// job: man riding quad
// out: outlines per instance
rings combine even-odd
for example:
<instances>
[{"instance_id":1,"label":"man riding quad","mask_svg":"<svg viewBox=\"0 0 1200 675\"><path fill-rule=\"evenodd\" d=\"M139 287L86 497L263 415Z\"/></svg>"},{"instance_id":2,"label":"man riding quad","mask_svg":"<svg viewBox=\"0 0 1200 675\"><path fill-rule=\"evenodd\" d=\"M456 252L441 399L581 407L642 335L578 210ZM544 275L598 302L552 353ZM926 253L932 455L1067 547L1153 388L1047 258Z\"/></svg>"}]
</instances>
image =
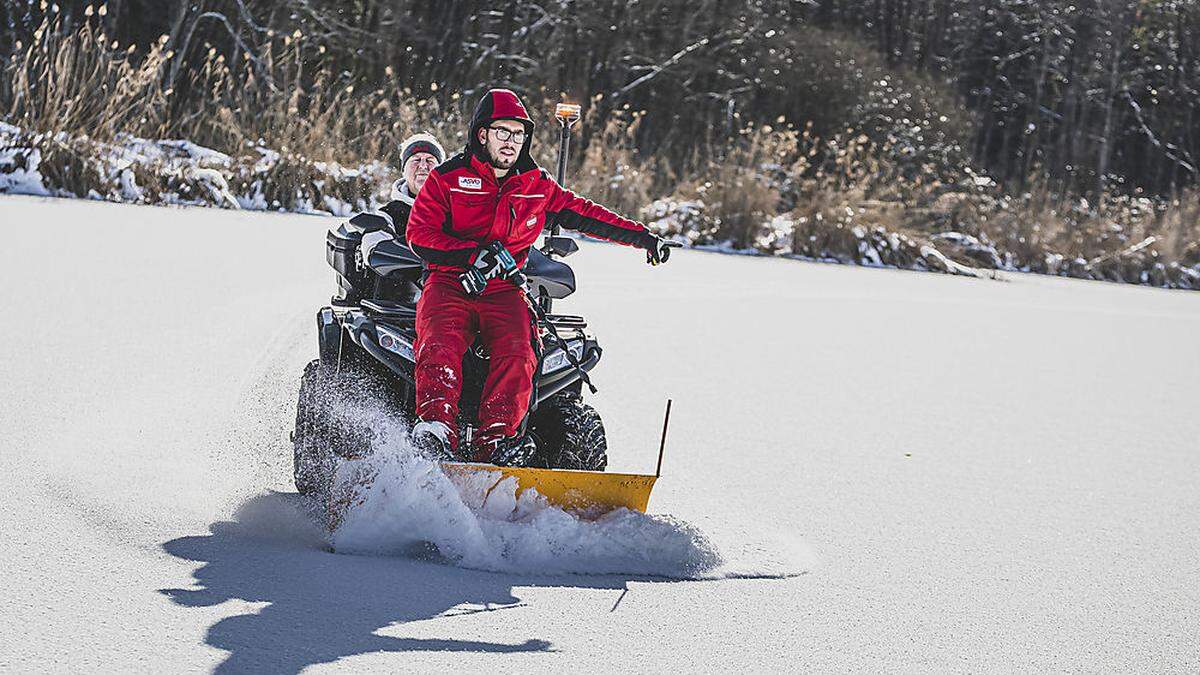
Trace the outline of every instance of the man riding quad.
<instances>
[{"instance_id":1,"label":"man riding quad","mask_svg":"<svg viewBox=\"0 0 1200 675\"><path fill-rule=\"evenodd\" d=\"M536 450L533 440L522 435L522 425L530 405L538 339L525 291L514 282L548 219L556 219L559 225L591 236L645 249L649 264L665 262L671 252L668 243L638 222L620 216L560 186L530 155L533 123L517 95L508 89L492 89L483 96L473 114L465 149L432 171L416 198L408 221L407 236L411 249L424 260L428 268L416 316L415 373L417 422L413 428L413 443L438 458L462 458L516 467L527 462ZM489 354L489 367L478 411L479 430L467 452L459 449L457 418L462 378L462 358L478 334Z\"/></svg>"}]
</instances>

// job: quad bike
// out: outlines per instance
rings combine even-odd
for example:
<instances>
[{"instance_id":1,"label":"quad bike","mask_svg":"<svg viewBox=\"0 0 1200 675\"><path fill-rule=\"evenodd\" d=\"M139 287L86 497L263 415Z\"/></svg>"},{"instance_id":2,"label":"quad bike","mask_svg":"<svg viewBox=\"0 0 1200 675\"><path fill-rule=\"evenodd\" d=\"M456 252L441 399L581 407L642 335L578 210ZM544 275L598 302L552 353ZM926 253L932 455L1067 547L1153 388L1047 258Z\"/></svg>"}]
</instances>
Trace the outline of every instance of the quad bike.
<instances>
[{"instance_id":1,"label":"quad bike","mask_svg":"<svg viewBox=\"0 0 1200 675\"><path fill-rule=\"evenodd\" d=\"M416 292L395 289L420 275L422 261L401 244L391 239L375 245L364 262L357 255L364 228L371 226L369 214L361 214L327 234L328 260L337 272L341 293L317 313L318 358L307 365L302 377L293 442L295 483L303 494L319 489L335 455L344 458L361 457L367 452L372 435L369 429L354 429L355 421L335 410L350 403L378 406L412 421L415 408L414 359ZM524 428L538 449L528 467L602 471L607 463L605 431L597 411L581 399L585 376L601 359L602 349L581 316L542 313L536 323L544 345L535 376L533 400ZM488 353L478 341L464 357L459 421L460 437L468 443L476 431L479 397L488 371ZM524 271L535 297L564 298L576 289L572 268L532 248ZM549 244L566 256L578 248L573 240L554 236ZM376 288L390 288L390 298L377 297Z\"/></svg>"},{"instance_id":2,"label":"quad bike","mask_svg":"<svg viewBox=\"0 0 1200 675\"><path fill-rule=\"evenodd\" d=\"M302 374L293 441L295 483L301 494L327 496L339 463L368 455L375 434L368 419L345 414L345 410L371 408L415 420L414 354L416 307L423 262L402 243L387 237L362 256L363 233L382 228L381 216L363 212L327 234L327 260L336 273L339 293L317 312L318 358L309 363ZM559 260L579 250L575 240L559 236L556 225L546 232L541 249L531 247L522 280L531 301L541 345L531 404L521 429L537 446L533 459L521 468L442 462L448 477L485 469L496 473L498 480L515 476L522 490L531 486L559 505L603 510L622 506L644 511L655 476L606 473L607 443L604 426L597 411L582 399L585 385L594 392L587 373L597 366L603 351L582 316L552 313L552 301L568 297L577 288L572 268ZM478 428L477 411L489 360L483 345L477 341L464 356L459 419L459 438L467 445ZM578 106L559 106L555 113L563 128L558 169L561 184L570 126L578 119Z\"/></svg>"}]
</instances>

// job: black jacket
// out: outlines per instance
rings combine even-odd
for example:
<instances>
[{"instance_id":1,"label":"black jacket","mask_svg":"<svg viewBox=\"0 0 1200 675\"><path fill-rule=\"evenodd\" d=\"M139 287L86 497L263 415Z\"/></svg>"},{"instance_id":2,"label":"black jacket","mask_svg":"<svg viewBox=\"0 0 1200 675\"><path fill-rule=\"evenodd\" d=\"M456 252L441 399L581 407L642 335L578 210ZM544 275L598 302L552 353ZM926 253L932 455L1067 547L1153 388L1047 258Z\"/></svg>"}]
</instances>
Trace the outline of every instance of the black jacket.
<instances>
[{"instance_id":1,"label":"black jacket","mask_svg":"<svg viewBox=\"0 0 1200 675\"><path fill-rule=\"evenodd\" d=\"M402 179L396 181L393 185L391 194L392 200L379 209L386 217L387 223L377 221L377 226L367 225L367 231L382 229L389 231L396 239L402 242L406 242L407 226L414 199L409 193L405 183Z\"/></svg>"},{"instance_id":2,"label":"black jacket","mask_svg":"<svg viewBox=\"0 0 1200 675\"><path fill-rule=\"evenodd\" d=\"M398 180L392 187L392 200L375 212L365 212L352 217L351 222L363 228L363 247L362 254L365 259L374 244L368 243L373 239L378 241L379 235L373 233L385 233L406 246L407 225L414 198L410 196L403 180ZM369 273L373 288L364 293L369 297L414 304L419 294L419 285L420 273L414 273L411 278L398 279L394 278L384 279Z\"/></svg>"},{"instance_id":3,"label":"black jacket","mask_svg":"<svg viewBox=\"0 0 1200 675\"><path fill-rule=\"evenodd\" d=\"M395 238L401 241L406 241L406 232L408 219L411 212L411 202L406 202L399 200L394 200L383 206L379 209L391 218L392 223L391 232Z\"/></svg>"}]
</instances>

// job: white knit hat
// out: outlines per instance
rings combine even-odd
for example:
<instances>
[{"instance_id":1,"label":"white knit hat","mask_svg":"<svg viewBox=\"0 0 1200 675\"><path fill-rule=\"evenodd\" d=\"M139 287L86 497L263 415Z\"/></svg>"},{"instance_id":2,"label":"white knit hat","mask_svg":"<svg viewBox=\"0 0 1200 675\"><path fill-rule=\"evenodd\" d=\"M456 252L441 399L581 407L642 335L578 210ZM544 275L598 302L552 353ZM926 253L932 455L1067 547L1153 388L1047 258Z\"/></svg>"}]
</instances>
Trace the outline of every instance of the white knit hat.
<instances>
[{"instance_id":1,"label":"white knit hat","mask_svg":"<svg viewBox=\"0 0 1200 675\"><path fill-rule=\"evenodd\" d=\"M410 136L402 142L399 165L402 169L412 155L422 152L433 155L439 164L446 160L445 151L435 137L430 134L421 132Z\"/></svg>"}]
</instances>

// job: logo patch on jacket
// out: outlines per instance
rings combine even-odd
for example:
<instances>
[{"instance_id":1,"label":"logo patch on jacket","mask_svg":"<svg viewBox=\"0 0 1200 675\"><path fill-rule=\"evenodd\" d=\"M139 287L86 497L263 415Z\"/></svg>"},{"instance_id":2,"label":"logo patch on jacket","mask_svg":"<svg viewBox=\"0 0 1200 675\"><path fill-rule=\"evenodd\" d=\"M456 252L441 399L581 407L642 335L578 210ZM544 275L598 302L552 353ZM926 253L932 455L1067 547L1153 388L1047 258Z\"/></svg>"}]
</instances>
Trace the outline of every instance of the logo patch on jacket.
<instances>
[{"instance_id":1,"label":"logo patch on jacket","mask_svg":"<svg viewBox=\"0 0 1200 675\"><path fill-rule=\"evenodd\" d=\"M458 179L459 186L463 188L476 189L482 189L482 182L481 178L477 178L461 176Z\"/></svg>"},{"instance_id":2,"label":"logo patch on jacket","mask_svg":"<svg viewBox=\"0 0 1200 675\"><path fill-rule=\"evenodd\" d=\"M526 227L532 228L536 223L537 221L537 216L532 216L534 217L529 218L526 223Z\"/></svg>"}]
</instances>

